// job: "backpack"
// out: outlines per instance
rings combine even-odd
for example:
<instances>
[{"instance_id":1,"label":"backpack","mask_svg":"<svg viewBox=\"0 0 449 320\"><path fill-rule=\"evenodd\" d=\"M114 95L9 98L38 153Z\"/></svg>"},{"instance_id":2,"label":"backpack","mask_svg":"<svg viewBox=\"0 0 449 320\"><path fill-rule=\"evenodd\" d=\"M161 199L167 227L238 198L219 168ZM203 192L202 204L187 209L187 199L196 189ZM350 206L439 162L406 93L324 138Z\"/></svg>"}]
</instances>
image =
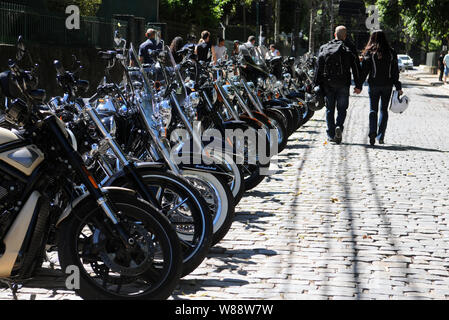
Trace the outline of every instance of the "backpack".
<instances>
[{"instance_id":1,"label":"backpack","mask_svg":"<svg viewBox=\"0 0 449 320\"><path fill-rule=\"evenodd\" d=\"M344 63L345 59L345 55L348 51L347 47L346 47L342 41L332 41L325 45L321 49L320 56L322 56L324 60L324 69L323 76L326 82L330 84L335 84L339 85L345 83L347 76L347 70L345 73L345 67Z\"/></svg>"}]
</instances>

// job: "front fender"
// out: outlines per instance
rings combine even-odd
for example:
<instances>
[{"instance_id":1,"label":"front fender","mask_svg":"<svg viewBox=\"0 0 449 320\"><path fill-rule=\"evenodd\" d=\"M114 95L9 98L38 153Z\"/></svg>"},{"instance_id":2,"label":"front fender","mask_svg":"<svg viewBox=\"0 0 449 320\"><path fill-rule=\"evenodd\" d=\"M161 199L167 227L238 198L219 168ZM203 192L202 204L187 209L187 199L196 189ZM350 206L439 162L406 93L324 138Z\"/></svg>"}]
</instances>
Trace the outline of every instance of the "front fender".
<instances>
[{"instance_id":1,"label":"front fender","mask_svg":"<svg viewBox=\"0 0 449 320\"><path fill-rule=\"evenodd\" d=\"M216 150L213 148L207 148L207 144L205 144L205 152L202 154L190 151L193 147L193 143L192 139L186 140L188 141L178 143L172 150L172 153L176 154L178 158L175 164L182 170L186 169L210 173L218 177L222 177L227 181L232 181L232 168L230 168L223 160L224 155L222 155L221 150ZM185 150L185 146L190 144L191 149ZM215 152L217 154L211 154L211 152Z\"/></svg>"},{"instance_id":2,"label":"front fender","mask_svg":"<svg viewBox=\"0 0 449 320\"><path fill-rule=\"evenodd\" d=\"M140 163L135 163L134 165L136 170L139 171L151 169L160 172L164 172L167 170L165 164L160 162L142 162ZM123 169L117 172L106 181L103 186L106 187L110 187L114 185L118 180L126 179L126 174Z\"/></svg>"},{"instance_id":3,"label":"front fender","mask_svg":"<svg viewBox=\"0 0 449 320\"><path fill-rule=\"evenodd\" d=\"M75 211L80 208L81 208L90 202L95 202L95 200L91 197L89 192L87 190L86 193L70 203L68 205L56 223L56 228L65 220ZM129 189L114 187L106 187L101 189L104 194L113 197L113 194L117 192L127 192L132 195L136 195L135 191Z\"/></svg>"}]
</instances>

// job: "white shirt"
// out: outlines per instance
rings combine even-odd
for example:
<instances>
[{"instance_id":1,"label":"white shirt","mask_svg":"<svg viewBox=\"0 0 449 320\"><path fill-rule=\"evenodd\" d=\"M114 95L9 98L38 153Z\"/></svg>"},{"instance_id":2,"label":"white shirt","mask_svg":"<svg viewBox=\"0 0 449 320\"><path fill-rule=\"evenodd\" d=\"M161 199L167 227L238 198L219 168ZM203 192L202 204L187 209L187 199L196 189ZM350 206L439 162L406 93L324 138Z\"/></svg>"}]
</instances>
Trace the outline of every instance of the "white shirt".
<instances>
[{"instance_id":1,"label":"white shirt","mask_svg":"<svg viewBox=\"0 0 449 320\"><path fill-rule=\"evenodd\" d=\"M275 51L273 52L270 50L267 52L266 57L268 59L279 56L280 54L279 50L275 49Z\"/></svg>"},{"instance_id":2,"label":"white shirt","mask_svg":"<svg viewBox=\"0 0 449 320\"><path fill-rule=\"evenodd\" d=\"M447 54L444 58L444 62L446 63L446 67L448 67L449 69L449 54Z\"/></svg>"},{"instance_id":3,"label":"white shirt","mask_svg":"<svg viewBox=\"0 0 449 320\"><path fill-rule=\"evenodd\" d=\"M215 53L217 60L217 61L221 59L224 59L225 55L225 54L227 50L226 46L218 47L220 46L215 46Z\"/></svg>"}]
</instances>

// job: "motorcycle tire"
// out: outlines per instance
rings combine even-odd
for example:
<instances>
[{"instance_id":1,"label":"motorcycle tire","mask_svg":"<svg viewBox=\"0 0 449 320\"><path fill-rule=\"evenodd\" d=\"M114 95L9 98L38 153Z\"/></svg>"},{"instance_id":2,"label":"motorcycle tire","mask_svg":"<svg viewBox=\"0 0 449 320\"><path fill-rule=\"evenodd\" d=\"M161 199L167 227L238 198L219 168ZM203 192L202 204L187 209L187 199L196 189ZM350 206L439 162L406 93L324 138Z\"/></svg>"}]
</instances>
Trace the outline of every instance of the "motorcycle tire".
<instances>
[{"instance_id":1,"label":"motorcycle tire","mask_svg":"<svg viewBox=\"0 0 449 320\"><path fill-rule=\"evenodd\" d=\"M97 300L158 300L167 299L172 293L178 283L182 270L182 256L178 237L167 218L156 209L148 203L138 198L136 193L130 190L109 188L106 194L108 202L116 213L123 227L130 226L129 234L139 233L135 241L140 243L138 247L139 251L139 256L133 251L134 256L132 262L139 262L144 247L147 251L145 258L140 266L122 262L112 251L116 250L127 258L131 256L131 252L123 246L115 233L111 231L114 227L97 203L91 196L75 207L71 215L61 222L58 232L58 254L62 269L65 270L69 267L79 270L79 287L74 290L82 299ZM119 294L124 285L130 285L129 290L136 290L139 292L126 292ZM141 286L150 281L148 290L143 291L136 286ZM130 269L129 265L133 266L135 270ZM85 265L89 266L87 271ZM113 274L108 273L112 270Z\"/></svg>"},{"instance_id":2,"label":"motorcycle tire","mask_svg":"<svg viewBox=\"0 0 449 320\"><path fill-rule=\"evenodd\" d=\"M180 240L182 252L182 262L183 266L182 277L184 277L196 269L204 260L212 244L213 232L213 228L212 215L208 206L203 197L186 179L177 176L169 172L158 171L143 167L137 167L136 169L143 181L151 190L155 194L160 206L163 208L163 212L172 224L176 231ZM111 182L113 186L128 188L133 188L126 179L121 178ZM194 225L194 230L187 231L188 225ZM185 208L190 209L190 215L186 212ZM166 202L176 201L170 205Z\"/></svg>"}]
</instances>

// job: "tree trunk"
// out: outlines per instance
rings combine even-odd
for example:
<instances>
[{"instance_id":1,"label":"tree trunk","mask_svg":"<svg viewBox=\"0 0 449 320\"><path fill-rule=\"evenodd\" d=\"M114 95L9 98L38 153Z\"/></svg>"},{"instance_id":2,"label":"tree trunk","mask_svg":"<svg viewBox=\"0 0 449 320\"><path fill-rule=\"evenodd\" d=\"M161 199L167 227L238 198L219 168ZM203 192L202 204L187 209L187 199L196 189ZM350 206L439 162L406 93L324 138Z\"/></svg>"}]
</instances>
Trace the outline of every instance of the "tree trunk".
<instances>
[{"instance_id":1,"label":"tree trunk","mask_svg":"<svg viewBox=\"0 0 449 320\"><path fill-rule=\"evenodd\" d=\"M332 40L334 36L334 26L335 22L334 13L334 0L330 0L330 4L329 2L330 8L330 40Z\"/></svg>"},{"instance_id":2,"label":"tree trunk","mask_svg":"<svg viewBox=\"0 0 449 320\"><path fill-rule=\"evenodd\" d=\"M310 14L310 18L309 37L309 53L313 54L314 52L314 29L315 11L315 1L313 0L311 2Z\"/></svg>"},{"instance_id":3,"label":"tree trunk","mask_svg":"<svg viewBox=\"0 0 449 320\"><path fill-rule=\"evenodd\" d=\"M279 0L274 0L274 14L275 18L274 31L274 41L276 44L279 40L280 28L281 10L281 1Z\"/></svg>"},{"instance_id":4,"label":"tree trunk","mask_svg":"<svg viewBox=\"0 0 449 320\"><path fill-rule=\"evenodd\" d=\"M299 18L300 11L300 5L297 0L295 3L295 9L294 21L294 25L292 37L292 45L294 49L292 50L292 54L295 58L299 56L299 29L300 17Z\"/></svg>"},{"instance_id":5,"label":"tree trunk","mask_svg":"<svg viewBox=\"0 0 449 320\"><path fill-rule=\"evenodd\" d=\"M246 12L246 4L243 4L243 19L244 31L244 35L243 40L246 41L248 37L247 36L247 29Z\"/></svg>"}]
</instances>

